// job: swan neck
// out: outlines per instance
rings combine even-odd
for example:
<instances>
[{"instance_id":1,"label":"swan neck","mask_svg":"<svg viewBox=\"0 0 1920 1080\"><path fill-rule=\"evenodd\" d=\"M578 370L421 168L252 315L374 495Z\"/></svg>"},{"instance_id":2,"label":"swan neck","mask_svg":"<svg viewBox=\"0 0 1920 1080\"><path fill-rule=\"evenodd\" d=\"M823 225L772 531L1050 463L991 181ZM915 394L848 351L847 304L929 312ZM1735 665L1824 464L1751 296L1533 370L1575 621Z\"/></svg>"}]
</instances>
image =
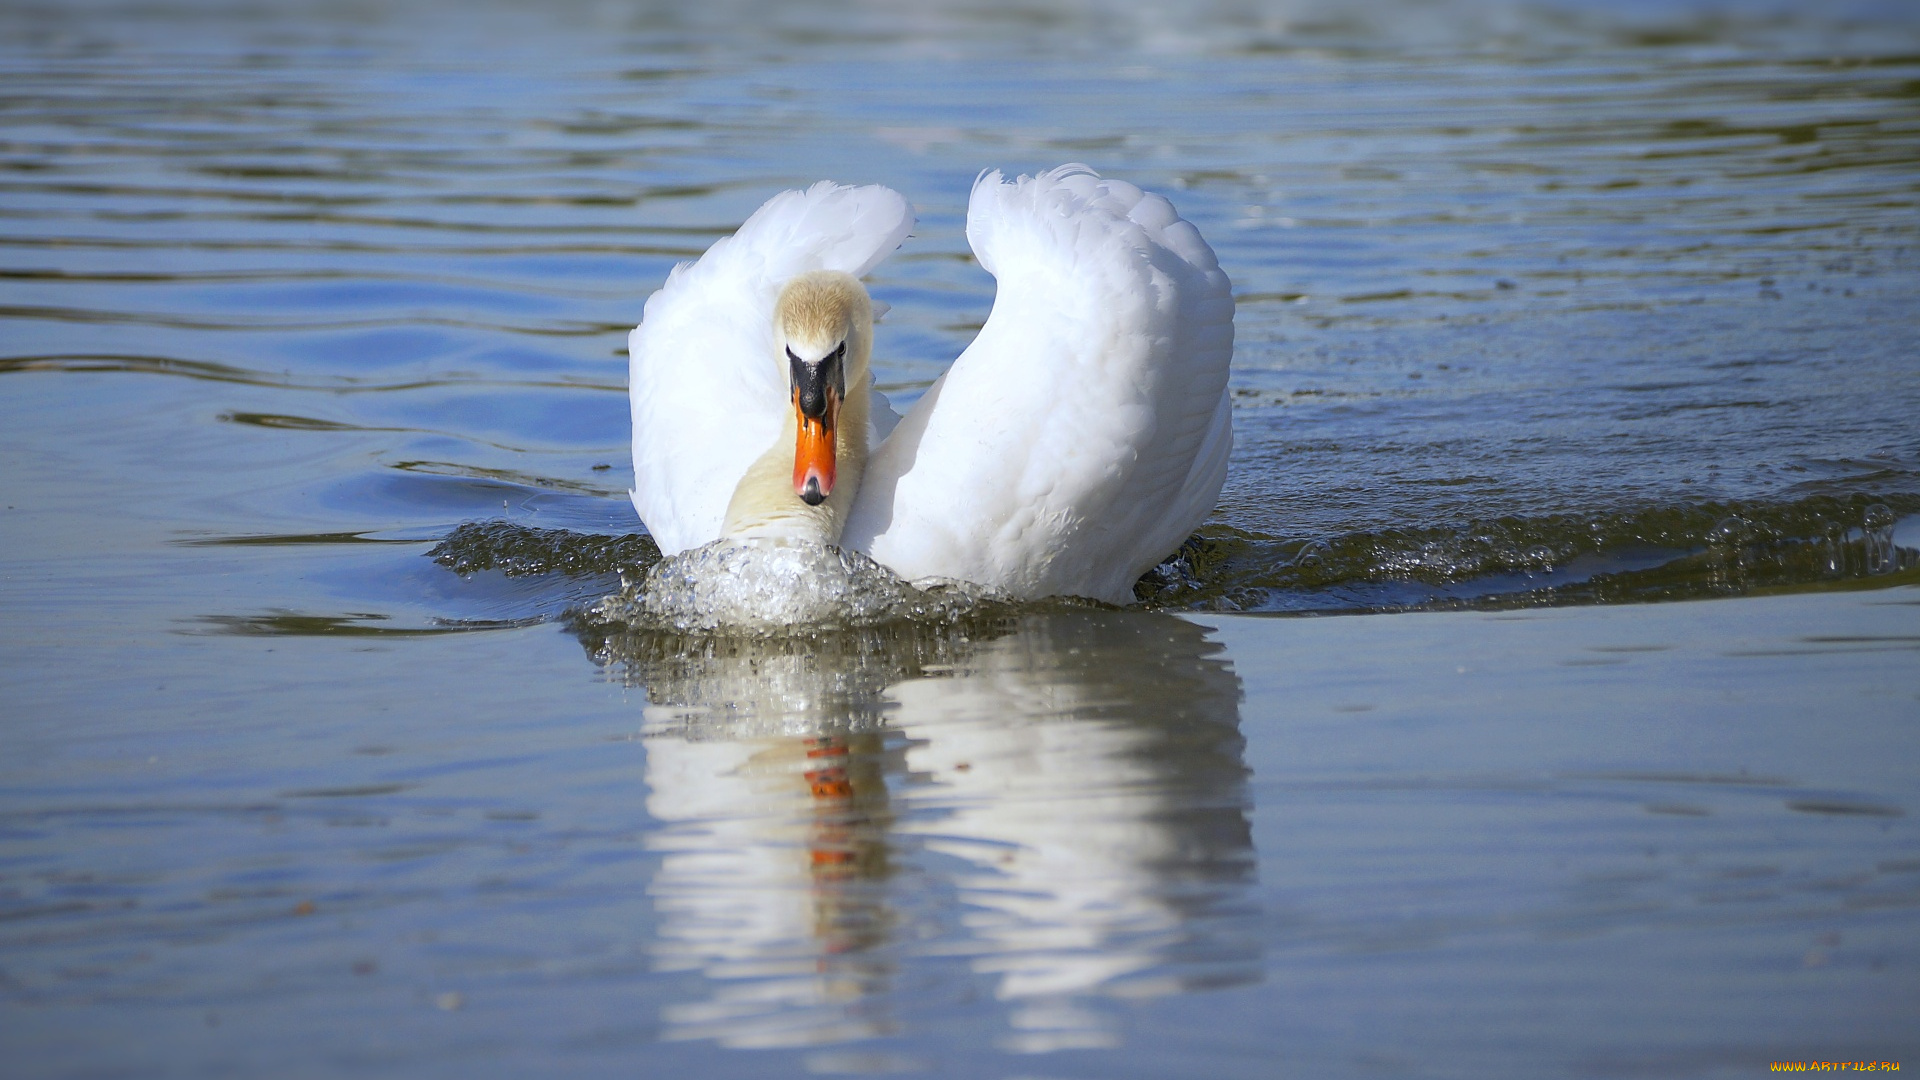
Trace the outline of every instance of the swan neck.
<instances>
[{"instance_id":1,"label":"swan neck","mask_svg":"<svg viewBox=\"0 0 1920 1080\"><path fill-rule=\"evenodd\" d=\"M872 306L864 287L854 276L837 271L817 270L797 275L782 288L772 311L773 347L768 358L786 377L792 396L778 439L753 462L735 489L723 521L722 536L732 538L788 538L824 544L838 543L864 472L868 449ZM802 436L800 413L805 412L806 435ZM831 429L831 445L823 436Z\"/></svg>"},{"instance_id":2,"label":"swan neck","mask_svg":"<svg viewBox=\"0 0 1920 1080\"><path fill-rule=\"evenodd\" d=\"M858 379L850 377L845 400L841 403L835 430L836 479L827 499L811 507L794 491L794 457L799 425L790 410L777 439L750 467L734 491L723 523L722 536L734 539L789 539L821 544L838 544L864 472L868 452L869 402L865 364L860 364Z\"/></svg>"}]
</instances>

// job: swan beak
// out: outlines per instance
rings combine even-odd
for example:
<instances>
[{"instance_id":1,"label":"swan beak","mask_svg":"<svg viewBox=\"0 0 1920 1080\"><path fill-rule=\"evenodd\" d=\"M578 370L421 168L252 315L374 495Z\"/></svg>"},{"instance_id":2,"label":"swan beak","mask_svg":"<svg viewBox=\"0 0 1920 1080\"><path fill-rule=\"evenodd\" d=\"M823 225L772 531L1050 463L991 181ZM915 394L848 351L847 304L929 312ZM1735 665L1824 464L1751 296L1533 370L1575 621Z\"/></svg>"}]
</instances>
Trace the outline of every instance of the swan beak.
<instances>
[{"instance_id":1,"label":"swan beak","mask_svg":"<svg viewBox=\"0 0 1920 1080\"><path fill-rule=\"evenodd\" d=\"M835 479L835 433L838 412L845 392L843 367L846 347L844 342L817 362L804 362L789 348L787 352L798 433L793 476L794 491L808 506L819 506L831 493Z\"/></svg>"},{"instance_id":2,"label":"swan beak","mask_svg":"<svg viewBox=\"0 0 1920 1080\"><path fill-rule=\"evenodd\" d=\"M796 387L793 395L798 429L793 476L794 491L809 506L819 506L831 493L835 479L835 429L841 396L830 387L823 393L824 405L818 416L809 416L804 406L801 390Z\"/></svg>"}]
</instances>

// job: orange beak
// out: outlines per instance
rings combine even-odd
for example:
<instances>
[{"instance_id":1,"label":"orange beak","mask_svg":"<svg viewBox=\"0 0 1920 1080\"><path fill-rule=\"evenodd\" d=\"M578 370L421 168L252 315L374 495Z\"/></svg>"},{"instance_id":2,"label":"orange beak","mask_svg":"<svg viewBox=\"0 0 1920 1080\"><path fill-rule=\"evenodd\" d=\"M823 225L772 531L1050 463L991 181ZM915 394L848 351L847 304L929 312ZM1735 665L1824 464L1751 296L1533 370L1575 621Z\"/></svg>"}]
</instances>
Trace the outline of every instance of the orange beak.
<instances>
[{"instance_id":1,"label":"orange beak","mask_svg":"<svg viewBox=\"0 0 1920 1080\"><path fill-rule=\"evenodd\" d=\"M831 494L835 479L835 433L840 396L830 388L826 391L826 406L820 418L809 418L800 407L800 392L797 387L792 394L798 429L797 444L794 462L793 483L796 494L810 506L817 506Z\"/></svg>"}]
</instances>

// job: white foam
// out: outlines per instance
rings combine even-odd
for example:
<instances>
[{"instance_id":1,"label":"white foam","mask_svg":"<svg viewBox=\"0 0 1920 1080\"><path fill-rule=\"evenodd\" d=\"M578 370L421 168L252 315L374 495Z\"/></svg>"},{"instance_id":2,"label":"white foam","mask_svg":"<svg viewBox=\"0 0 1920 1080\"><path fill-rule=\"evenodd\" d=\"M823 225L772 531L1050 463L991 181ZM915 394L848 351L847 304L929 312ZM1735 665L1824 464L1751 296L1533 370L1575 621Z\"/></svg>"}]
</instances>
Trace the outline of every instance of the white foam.
<instances>
[{"instance_id":1,"label":"white foam","mask_svg":"<svg viewBox=\"0 0 1920 1080\"><path fill-rule=\"evenodd\" d=\"M597 618L638 627L686 632L718 630L772 631L792 628L868 626L900 619L946 621L1003 599L990 590L966 583L942 580L908 583L864 554L790 539L720 540L664 559L651 569L642 583L601 601L592 612Z\"/></svg>"}]
</instances>

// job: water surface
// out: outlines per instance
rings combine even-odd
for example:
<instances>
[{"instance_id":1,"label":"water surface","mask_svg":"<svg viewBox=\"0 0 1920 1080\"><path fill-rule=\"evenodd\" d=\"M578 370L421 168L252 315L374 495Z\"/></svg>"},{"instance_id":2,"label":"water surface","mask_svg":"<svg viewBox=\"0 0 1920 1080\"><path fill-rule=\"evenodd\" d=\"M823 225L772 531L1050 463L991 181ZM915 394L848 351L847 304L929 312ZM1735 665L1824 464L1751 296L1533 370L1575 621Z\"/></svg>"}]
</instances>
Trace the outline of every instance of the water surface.
<instances>
[{"instance_id":1,"label":"water surface","mask_svg":"<svg viewBox=\"0 0 1920 1080\"><path fill-rule=\"evenodd\" d=\"M972 1076L1745 1074L1771 1060L1895 1058L1914 1049L1920 609L1919 25L1901 5L1491 3L858 6L118 4L94 0L0 10L0 1052L22 1073L928 1072ZM916 205L916 235L874 274L881 388L910 403L972 338L993 294L963 242L964 196L980 168L1032 171L1075 159L1167 194L1212 243L1236 286L1235 453L1219 512L1124 612L1061 603L790 641L661 638L579 616L654 556L630 507L623 347L648 291L779 190L824 178L894 185Z\"/></svg>"}]
</instances>

